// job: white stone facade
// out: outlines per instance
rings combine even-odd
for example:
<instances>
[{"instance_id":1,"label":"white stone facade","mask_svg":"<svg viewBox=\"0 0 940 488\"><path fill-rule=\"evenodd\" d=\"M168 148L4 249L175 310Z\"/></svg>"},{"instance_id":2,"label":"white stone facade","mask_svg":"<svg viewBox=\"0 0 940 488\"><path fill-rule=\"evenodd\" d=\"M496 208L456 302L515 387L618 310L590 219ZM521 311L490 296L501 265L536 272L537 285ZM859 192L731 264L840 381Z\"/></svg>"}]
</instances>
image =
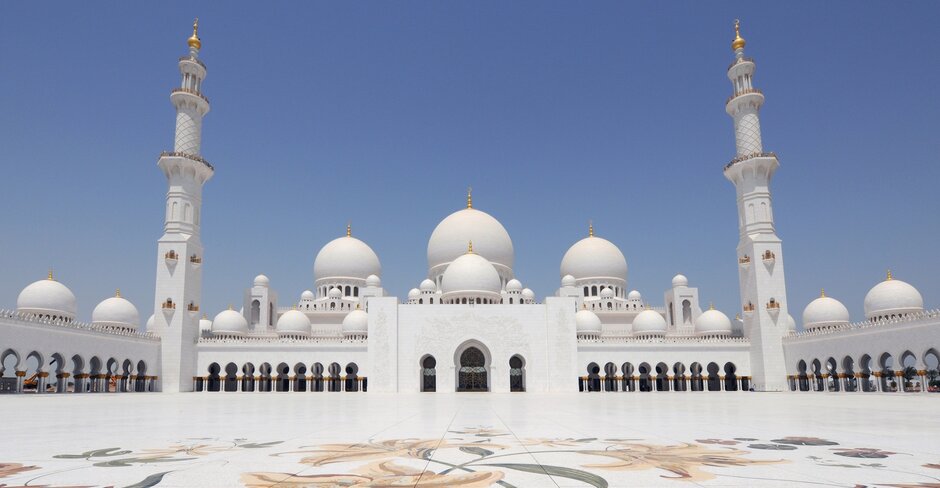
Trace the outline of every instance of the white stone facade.
<instances>
[{"instance_id":1,"label":"white stone facade","mask_svg":"<svg viewBox=\"0 0 940 488\"><path fill-rule=\"evenodd\" d=\"M754 61L743 56L744 39L735 38L735 62L727 69L734 91L725 108L733 120L738 155L723 170L736 189L739 229L736 261L742 308L733 320L713 307L703 312L698 290L685 275L675 275L658 306L628 287L627 260L616 244L594 234L594 225L566 251L559 267L560 285L555 295L539 300L514 272L515 250L510 234L496 218L474 206L469 191L466 206L446 216L430 235L427 246L428 268L405 299L388 296L381 283L382 263L370 246L352 235L352 228L324 245L314 260L311 288L282 296L289 307L279 306L279 294L267 276L258 275L241 295L241 310L223 310L211 321L201 308L203 246L200 238L202 189L215 170L201 155L201 125L210 105L201 90L207 69L198 56L201 43L194 31L189 55L180 59L181 86L170 94L178 115L174 151L163 153L157 162L168 182L164 233L157 244L156 291L146 332L138 332L138 309L117 294L98 305L92 325L77 322L74 294L51 275L26 287L18 299L16 312L0 312L0 391L72 392L97 391L307 392L334 391L420 392L489 391L493 392L817 390L824 391L927 391L933 372L940 369L940 312L925 312L919 291L890 275L865 296L865 323L849 324L849 312L837 300L822 296L804 310L805 332L797 333L787 300L782 243L775 231L770 184L779 163L774 154L763 152L758 114L765 97L753 85Z\"/></svg>"}]
</instances>

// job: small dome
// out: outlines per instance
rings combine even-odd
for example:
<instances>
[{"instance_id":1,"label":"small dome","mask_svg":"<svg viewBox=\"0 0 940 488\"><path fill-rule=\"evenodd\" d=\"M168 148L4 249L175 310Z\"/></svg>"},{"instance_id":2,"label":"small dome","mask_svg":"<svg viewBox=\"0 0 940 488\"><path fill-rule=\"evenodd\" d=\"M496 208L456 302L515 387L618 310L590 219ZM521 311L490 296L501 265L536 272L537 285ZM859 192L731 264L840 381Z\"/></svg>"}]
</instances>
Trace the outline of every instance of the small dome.
<instances>
[{"instance_id":1,"label":"small dome","mask_svg":"<svg viewBox=\"0 0 940 488\"><path fill-rule=\"evenodd\" d=\"M374 274L370 274L366 279L366 286L369 287L374 287L376 288L381 287L381 281L380 277Z\"/></svg>"},{"instance_id":2,"label":"small dome","mask_svg":"<svg viewBox=\"0 0 940 488\"><path fill-rule=\"evenodd\" d=\"M301 301L308 301L315 300L315 294L310 290L306 290L302 293L301 297Z\"/></svg>"},{"instance_id":3,"label":"small dome","mask_svg":"<svg viewBox=\"0 0 940 488\"><path fill-rule=\"evenodd\" d=\"M60 317L75 319L77 309L75 296L67 286L51 278L51 273L48 279L34 282L23 289L17 299L17 311L23 313Z\"/></svg>"},{"instance_id":4,"label":"small dome","mask_svg":"<svg viewBox=\"0 0 940 488\"><path fill-rule=\"evenodd\" d=\"M535 300L535 292L528 288L524 288L521 293L522 298L525 300Z\"/></svg>"},{"instance_id":5,"label":"small dome","mask_svg":"<svg viewBox=\"0 0 940 488\"><path fill-rule=\"evenodd\" d=\"M560 276L570 275L578 279L608 278L625 281L627 276L627 263L623 254L617 246L605 239L594 236L590 236L577 242L568 249L561 262Z\"/></svg>"},{"instance_id":6,"label":"small dome","mask_svg":"<svg viewBox=\"0 0 940 488\"><path fill-rule=\"evenodd\" d=\"M137 308L129 301L117 295L104 300L97 305L92 313L92 322L97 325L104 325L135 329L139 328L139 314Z\"/></svg>"},{"instance_id":7,"label":"small dome","mask_svg":"<svg viewBox=\"0 0 940 488\"><path fill-rule=\"evenodd\" d=\"M481 292L498 294L501 290L501 282L498 272L488 260L479 254L468 252L455 260L448 266L443 275L441 288L445 294L458 292L465 293Z\"/></svg>"},{"instance_id":8,"label":"small dome","mask_svg":"<svg viewBox=\"0 0 940 488\"><path fill-rule=\"evenodd\" d=\"M602 329L602 324L600 318L593 312L587 309L583 309L578 311L575 317L576 329L579 334L600 334Z\"/></svg>"},{"instance_id":9,"label":"small dome","mask_svg":"<svg viewBox=\"0 0 940 488\"><path fill-rule=\"evenodd\" d=\"M317 281L329 278L348 278L364 280L371 275L381 276L381 267L379 259L375 252L364 242L354 237L348 235L333 240L326 244L317 254L314 265L314 277Z\"/></svg>"},{"instance_id":10,"label":"small dome","mask_svg":"<svg viewBox=\"0 0 940 488\"><path fill-rule=\"evenodd\" d=\"M342 298L343 294L341 290L337 287L334 287L329 290L328 295L329 298L333 298L335 299Z\"/></svg>"},{"instance_id":11,"label":"small dome","mask_svg":"<svg viewBox=\"0 0 940 488\"><path fill-rule=\"evenodd\" d=\"M515 278L508 281L506 285L506 292L520 292L523 288L521 282Z\"/></svg>"},{"instance_id":12,"label":"small dome","mask_svg":"<svg viewBox=\"0 0 940 488\"><path fill-rule=\"evenodd\" d=\"M732 331L732 324L728 316L719 310L709 309L699 316L695 323L695 332L700 335L731 335Z\"/></svg>"},{"instance_id":13,"label":"small dome","mask_svg":"<svg viewBox=\"0 0 940 488\"><path fill-rule=\"evenodd\" d=\"M612 288L608 287L606 287L602 289L600 293L600 297L605 299L609 299L614 297L614 293Z\"/></svg>"},{"instance_id":14,"label":"small dome","mask_svg":"<svg viewBox=\"0 0 940 488\"><path fill-rule=\"evenodd\" d=\"M418 299L420 296L421 291L417 288L413 288L409 291L408 295L408 299Z\"/></svg>"},{"instance_id":15,"label":"small dome","mask_svg":"<svg viewBox=\"0 0 940 488\"><path fill-rule=\"evenodd\" d=\"M155 320L155 315L153 314L147 319L146 326L146 330L149 331L153 331Z\"/></svg>"},{"instance_id":16,"label":"small dome","mask_svg":"<svg viewBox=\"0 0 940 488\"><path fill-rule=\"evenodd\" d=\"M820 297L814 300L807 305L803 312L803 325L805 330L845 325L849 324L850 316L848 309L839 301L823 294Z\"/></svg>"},{"instance_id":17,"label":"small dome","mask_svg":"<svg viewBox=\"0 0 940 488\"><path fill-rule=\"evenodd\" d=\"M573 275L567 274L562 277L561 284L564 287L572 287L576 286L576 280Z\"/></svg>"},{"instance_id":18,"label":"small dome","mask_svg":"<svg viewBox=\"0 0 940 488\"><path fill-rule=\"evenodd\" d=\"M888 278L873 287L866 295L864 301L864 308L866 319L871 319L901 315L923 311L923 299L918 290L911 285L901 280L893 279L889 273Z\"/></svg>"},{"instance_id":19,"label":"small dome","mask_svg":"<svg viewBox=\"0 0 940 488\"><path fill-rule=\"evenodd\" d=\"M420 292L432 292L436 291L436 285L433 280L426 279L421 282L420 287Z\"/></svg>"},{"instance_id":20,"label":"small dome","mask_svg":"<svg viewBox=\"0 0 940 488\"><path fill-rule=\"evenodd\" d=\"M309 335L311 331L311 322L304 313L298 310L290 310L280 316L275 327L278 334L289 335Z\"/></svg>"},{"instance_id":21,"label":"small dome","mask_svg":"<svg viewBox=\"0 0 940 488\"><path fill-rule=\"evenodd\" d=\"M789 314L787 314L786 319L786 326L788 331L795 332L796 330L796 323L794 318ZM736 322L740 322L740 329L743 330L743 321L739 319L736 319Z\"/></svg>"},{"instance_id":22,"label":"small dome","mask_svg":"<svg viewBox=\"0 0 940 488\"><path fill-rule=\"evenodd\" d=\"M672 285L675 289L675 287L683 287L688 286L688 281L687 277L681 274L676 274L672 280Z\"/></svg>"},{"instance_id":23,"label":"small dome","mask_svg":"<svg viewBox=\"0 0 940 488\"><path fill-rule=\"evenodd\" d=\"M212 332L215 334L231 334L238 335L248 333L248 324L245 318L239 312L229 309L217 314L212 322Z\"/></svg>"},{"instance_id":24,"label":"small dome","mask_svg":"<svg viewBox=\"0 0 940 488\"><path fill-rule=\"evenodd\" d=\"M636 290L632 290L628 293L627 298L630 300L641 300L642 298L641 293Z\"/></svg>"},{"instance_id":25,"label":"small dome","mask_svg":"<svg viewBox=\"0 0 940 488\"><path fill-rule=\"evenodd\" d=\"M342 323L342 328L344 335L363 335L368 333L368 314L360 309L357 309L347 314Z\"/></svg>"},{"instance_id":26,"label":"small dome","mask_svg":"<svg viewBox=\"0 0 940 488\"><path fill-rule=\"evenodd\" d=\"M639 335L664 335L667 329L667 324L665 319L657 312L651 309L648 309L641 312L634 318L633 325L633 333Z\"/></svg>"},{"instance_id":27,"label":"small dome","mask_svg":"<svg viewBox=\"0 0 940 488\"><path fill-rule=\"evenodd\" d=\"M212 326L212 321L207 319L205 315L199 320L199 325L200 333L205 332L211 332Z\"/></svg>"},{"instance_id":28,"label":"small dome","mask_svg":"<svg viewBox=\"0 0 940 488\"><path fill-rule=\"evenodd\" d=\"M269 279L266 275L260 274L254 278L253 285L256 287L267 287L271 284Z\"/></svg>"}]
</instances>

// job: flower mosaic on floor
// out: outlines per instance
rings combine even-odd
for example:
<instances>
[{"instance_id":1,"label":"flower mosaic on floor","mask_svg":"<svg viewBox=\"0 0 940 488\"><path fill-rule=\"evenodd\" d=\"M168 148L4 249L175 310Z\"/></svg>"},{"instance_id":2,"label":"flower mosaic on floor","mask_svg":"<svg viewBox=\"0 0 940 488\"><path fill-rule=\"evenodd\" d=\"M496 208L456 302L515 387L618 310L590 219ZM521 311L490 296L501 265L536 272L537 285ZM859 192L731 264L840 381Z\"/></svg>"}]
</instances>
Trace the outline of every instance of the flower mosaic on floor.
<instances>
[{"instance_id":1,"label":"flower mosaic on floor","mask_svg":"<svg viewBox=\"0 0 940 488\"><path fill-rule=\"evenodd\" d=\"M253 488L276 486L298 488L408 486L424 488L459 487L586 486L600 488L638 483L676 484L755 485L768 481L851 487L940 487L940 462L917 461L914 455L867 447L844 446L833 440L812 437L748 438L704 438L682 443L664 444L633 438L517 438L513 433L487 427L448 430L442 438L414 438L376 439L355 443L330 443L307 445L295 439L295 448L282 441L255 442L247 440L189 439L164 447L129 449L111 447L53 455L49 463L0 462L0 488L27 487L64 488L103 486L138 488L187 485L212 486L204 481L187 481L198 469L211 476L212 470L223 470L243 486ZM255 466L292 466L287 470L243 470L245 462ZM812 471L817 468L845 470L832 476ZM82 482L89 480L123 480L106 484ZM254 454L235 462L231 455ZM218 486L227 485L220 476Z\"/></svg>"}]
</instances>

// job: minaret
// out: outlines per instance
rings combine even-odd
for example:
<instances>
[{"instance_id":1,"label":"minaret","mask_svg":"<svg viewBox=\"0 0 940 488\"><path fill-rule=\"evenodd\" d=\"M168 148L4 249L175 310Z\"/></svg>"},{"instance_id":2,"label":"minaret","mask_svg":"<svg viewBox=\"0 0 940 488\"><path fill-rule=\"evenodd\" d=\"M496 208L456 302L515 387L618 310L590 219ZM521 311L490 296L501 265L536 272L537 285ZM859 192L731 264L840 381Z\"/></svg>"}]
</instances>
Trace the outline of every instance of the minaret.
<instances>
[{"instance_id":1,"label":"minaret","mask_svg":"<svg viewBox=\"0 0 940 488\"><path fill-rule=\"evenodd\" d=\"M740 35L739 22L735 20L735 37L731 46L735 56L727 74L733 86L733 95L727 100L726 111L734 120L737 155L724 169L724 174L736 187L739 222L739 242L737 247L741 298L744 318L744 329L751 342L752 387L761 391L781 391L787 388L786 370L781 337L787 334L788 307L784 274L782 242L775 232L769 183L779 163L774 153L764 152L761 139L759 111L764 101L763 92L753 87L754 61L744 56L745 41Z\"/></svg>"},{"instance_id":2,"label":"minaret","mask_svg":"<svg viewBox=\"0 0 940 488\"><path fill-rule=\"evenodd\" d=\"M165 392L192 391L196 364L196 342L199 335L199 313L201 294L201 269L203 249L200 238L200 216L202 187L212 176L214 171L211 165L200 156L202 118L209 110L209 100L201 93L201 85L206 75L205 65L198 58L201 41L197 34L198 19L193 23L193 35L188 39L189 55L180 58L178 65L182 77L181 86L171 91L170 99L177 112L174 151L161 153L158 164L168 180L164 233L158 242L155 302L154 332L161 337L161 363L158 375L159 389Z\"/></svg>"}]
</instances>

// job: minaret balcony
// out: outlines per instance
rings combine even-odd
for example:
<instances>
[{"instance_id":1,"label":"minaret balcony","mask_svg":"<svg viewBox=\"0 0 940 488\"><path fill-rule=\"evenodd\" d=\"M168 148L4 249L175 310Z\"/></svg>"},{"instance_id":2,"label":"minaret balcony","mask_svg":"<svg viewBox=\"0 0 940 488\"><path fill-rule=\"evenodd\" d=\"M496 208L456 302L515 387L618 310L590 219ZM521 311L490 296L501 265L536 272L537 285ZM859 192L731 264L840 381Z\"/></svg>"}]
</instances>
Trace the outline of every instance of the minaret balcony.
<instances>
[{"instance_id":1,"label":"minaret balcony","mask_svg":"<svg viewBox=\"0 0 940 488\"><path fill-rule=\"evenodd\" d=\"M776 159L777 155L773 152L764 152L762 153L754 153L738 156L731 160L724 168L726 170L737 164L746 161L757 158L772 158Z\"/></svg>"},{"instance_id":2,"label":"minaret balcony","mask_svg":"<svg viewBox=\"0 0 940 488\"><path fill-rule=\"evenodd\" d=\"M759 97L762 101L764 97L761 90L756 88L746 88L735 93L731 96L726 99L726 105L736 98L748 95L753 95Z\"/></svg>"},{"instance_id":3,"label":"minaret balcony","mask_svg":"<svg viewBox=\"0 0 940 488\"><path fill-rule=\"evenodd\" d=\"M190 256L189 260L192 266L198 268L202 263L202 258L197 256L198 255L192 254L194 255Z\"/></svg>"},{"instance_id":4,"label":"minaret balcony","mask_svg":"<svg viewBox=\"0 0 940 488\"><path fill-rule=\"evenodd\" d=\"M765 265L770 266L774 264L775 260L775 255L772 251L768 250L767 250L763 253L762 257L762 261L763 261Z\"/></svg>"},{"instance_id":5,"label":"minaret balcony","mask_svg":"<svg viewBox=\"0 0 940 488\"><path fill-rule=\"evenodd\" d=\"M165 260L168 265L171 266L175 265L178 261L178 254L173 250L168 251L170 252L165 253Z\"/></svg>"},{"instance_id":6,"label":"minaret balcony","mask_svg":"<svg viewBox=\"0 0 940 488\"><path fill-rule=\"evenodd\" d=\"M737 58L728 66L728 70L739 64L747 62L752 63L754 63L754 59L749 57L745 57L741 56L743 57ZM183 59L182 57L181 60Z\"/></svg>"},{"instance_id":7,"label":"minaret balcony","mask_svg":"<svg viewBox=\"0 0 940 488\"><path fill-rule=\"evenodd\" d=\"M747 315L748 315L752 314L755 310L755 309L754 305L750 302L749 302L743 306L743 312Z\"/></svg>"},{"instance_id":8,"label":"minaret balcony","mask_svg":"<svg viewBox=\"0 0 940 488\"><path fill-rule=\"evenodd\" d=\"M194 315L199 313L200 307L196 304L194 302L190 302L187 306L187 311Z\"/></svg>"},{"instance_id":9,"label":"minaret balcony","mask_svg":"<svg viewBox=\"0 0 940 488\"><path fill-rule=\"evenodd\" d=\"M182 158L197 162L202 164L210 170L214 172L214 167L206 160L200 156L182 152L168 151L163 151L160 155L161 158Z\"/></svg>"},{"instance_id":10,"label":"minaret balcony","mask_svg":"<svg viewBox=\"0 0 940 488\"><path fill-rule=\"evenodd\" d=\"M183 56L179 58L179 61L186 61L193 62L199 65L204 69L206 69L205 65L202 61L197 58L193 56Z\"/></svg>"},{"instance_id":11,"label":"minaret balcony","mask_svg":"<svg viewBox=\"0 0 940 488\"><path fill-rule=\"evenodd\" d=\"M751 259L749 255L744 255L743 257L739 258L738 262L740 267L745 270L748 269L751 263Z\"/></svg>"},{"instance_id":12,"label":"minaret balcony","mask_svg":"<svg viewBox=\"0 0 940 488\"><path fill-rule=\"evenodd\" d=\"M766 309L774 318L779 314L781 306L780 307L780 302L778 302L772 297L766 305Z\"/></svg>"},{"instance_id":13,"label":"minaret balcony","mask_svg":"<svg viewBox=\"0 0 940 488\"><path fill-rule=\"evenodd\" d=\"M209 99L198 91L186 88L176 88L171 91L171 99L175 95L183 93L201 98L207 104L209 104Z\"/></svg>"}]
</instances>

